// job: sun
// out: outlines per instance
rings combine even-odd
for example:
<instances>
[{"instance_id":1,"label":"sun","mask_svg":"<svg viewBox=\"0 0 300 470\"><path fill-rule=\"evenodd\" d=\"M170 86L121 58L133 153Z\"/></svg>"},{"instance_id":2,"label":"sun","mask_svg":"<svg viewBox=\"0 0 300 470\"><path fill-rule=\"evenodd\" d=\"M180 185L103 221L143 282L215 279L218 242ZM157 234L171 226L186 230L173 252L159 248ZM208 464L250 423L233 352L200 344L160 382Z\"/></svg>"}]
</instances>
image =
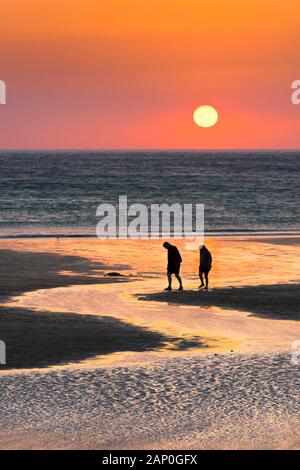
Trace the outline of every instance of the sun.
<instances>
[{"instance_id":1,"label":"sun","mask_svg":"<svg viewBox=\"0 0 300 470\"><path fill-rule=\"evenodd\" d=\"M208 105L204 105L199 107L194 111L193 117L194 121L198 126L206 128L214 126L217 122L219 117L217 110L213 107Z\"/></svg>"}]
</instances>

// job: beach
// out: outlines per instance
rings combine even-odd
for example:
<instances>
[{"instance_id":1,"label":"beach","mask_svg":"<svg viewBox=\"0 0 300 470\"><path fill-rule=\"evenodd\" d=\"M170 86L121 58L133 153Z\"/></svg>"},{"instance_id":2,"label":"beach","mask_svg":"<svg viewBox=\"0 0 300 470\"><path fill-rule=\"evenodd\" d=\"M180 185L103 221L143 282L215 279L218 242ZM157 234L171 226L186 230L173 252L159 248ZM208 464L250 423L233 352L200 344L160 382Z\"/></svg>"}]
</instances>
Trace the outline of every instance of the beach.
<instances>
[{"instance_id":1,"label":"beach","mask_svg":"<svg viewBox=\"0 0 300 470\"><path fill-rule=\"evenodd\" d=\"M298 40L300 19L300 1L195 1L14 0L1 2L0 161L0 451L9 464L16 460L49 466L66 463L108 465L201 465L237 463L241 466L269 462L269 453L205 452L212 450L300 450L300 164L299 131L300 89ZM286 451L274 456L286 461Z\"/></svg>"},{"instance_id":2,"label":"beach","mask_svg":"<svg viewBox=\"0 0 300 470\"><path fill-rule=\"evenodd\" d=\"M182 271L185 291L161 292L165 285L165 253L159 240L127 240L101 241L94 239L1 239L1 338L7 344L7 364L1 366L1 448L89 448L100 449L153 448L299 448L299 367L291 363L291 344L300 338L299 315L299 237L252 237L208 237L207 244L214 254L210 292L198 292L197 253L185 250L184 241L177 241L184 259ZM111 272L117 272L123 276L106 276Z\"/></svg>"}]
</instances>

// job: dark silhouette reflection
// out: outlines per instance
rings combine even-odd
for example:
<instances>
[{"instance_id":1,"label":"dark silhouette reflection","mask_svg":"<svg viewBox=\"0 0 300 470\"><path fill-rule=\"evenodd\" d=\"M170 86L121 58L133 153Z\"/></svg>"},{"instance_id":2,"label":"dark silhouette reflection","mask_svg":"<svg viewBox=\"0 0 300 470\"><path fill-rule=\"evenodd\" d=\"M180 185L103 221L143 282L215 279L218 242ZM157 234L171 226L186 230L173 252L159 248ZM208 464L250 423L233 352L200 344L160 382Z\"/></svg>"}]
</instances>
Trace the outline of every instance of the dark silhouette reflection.
<instances>
[{"instance_id":1,"label":"dark silhouette reflection","mask_svg":"<svg viewBox=\"0 0 300 470\"><path fill-rule=\"evenodd\" d=\"M209 292L189 291L185 290L181 295L163 293L143 294L138 295L139 300L149 300L166 302L178 305L187 305L203 307L219 307L226 309L238 310L248 312L256 316L272 319L287 320L300 320L300 293L299 284L280 284L276 285L265 285L238 287L220 288L216 288Z\"/></svg>"},{"instance_id":2,"label":"dark silhouette reflection","mask_svg":"<svg viewBox=\"0 0 300 470\"><path fill-rule=\"evenodd\" d=\"M200 337L187 338L179 337L172 337L134 325L127 323L115 318L106 316L100 317L93 315L82 315L74 313L55 313L43 311L36 311L11 307L0 307L0 324L1 338L6 344L7 365L1 365L1 369L30 368L35 368L80 361L91 357L125 351L140 352L164 348L174 350L207 347Z\"/></svg>"},{"instance_id":3,"label":"dark silhouette reflection","mask_svg":"<svg viewBox=\"0 0 300 470\"><path fill-rule=\"evenodd\" d=\"M116 279L112 280L98 276L103 276L105 270L110 269L116 269L120 270L130 268L126 265L121 265L111 266L98 262L94 262L79 256L68 255L52 253L30 252L25 252L1 249L0 252L0 259L2 267L7 267L4 269L0 269L0 295L9 295L18 292L23 292L34 291L38 289L42 289L68 286L78 284L87 284L117 282L126 282L126 279Z\"/></svg>"}]
</instances>

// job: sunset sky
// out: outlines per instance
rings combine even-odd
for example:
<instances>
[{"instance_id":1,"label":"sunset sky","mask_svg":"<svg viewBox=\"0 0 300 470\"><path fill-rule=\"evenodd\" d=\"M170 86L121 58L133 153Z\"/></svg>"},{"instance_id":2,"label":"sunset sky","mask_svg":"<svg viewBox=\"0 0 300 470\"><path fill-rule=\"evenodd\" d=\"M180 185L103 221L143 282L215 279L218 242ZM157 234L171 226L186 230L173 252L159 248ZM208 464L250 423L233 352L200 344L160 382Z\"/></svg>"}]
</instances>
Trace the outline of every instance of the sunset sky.
<instances>
[{"instance_id":1,"label":"sunset sky","mask_svg":"<svg viewBox=\"0 0 300 470\"><path fill-rule=\"evenodd\" d=\"M126 148L192 148L196 149L219 148L300 148L300 107L291 104L291 83L300 77L300 0L150 0L1 0L0 61L0 79L5 81L7 86L7 105L0 105L0 148ZM196 126L193 120L194 109L203 104L211 104L218 110L220 118L217 126L206 129Z\"/></svg>"}]
</instances>

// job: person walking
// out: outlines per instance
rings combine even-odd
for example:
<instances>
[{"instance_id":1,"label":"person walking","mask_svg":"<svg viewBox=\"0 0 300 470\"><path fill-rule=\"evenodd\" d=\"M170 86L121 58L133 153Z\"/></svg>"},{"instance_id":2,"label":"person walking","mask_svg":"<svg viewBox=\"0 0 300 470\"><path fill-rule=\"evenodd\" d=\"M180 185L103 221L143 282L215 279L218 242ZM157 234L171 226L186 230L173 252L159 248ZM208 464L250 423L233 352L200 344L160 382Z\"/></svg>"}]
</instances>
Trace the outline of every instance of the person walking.
<instances>
[{"instance_id":1,"label":"person walking","mask_svg":"<svg viewBox=\"0 0 300 470\"><path fill-rule=\"evenodd\" d=\"M164 290L168 290L168 291L172 290L172 275L174 274L177 279L179 283L179 286L178 291L183 290L182 280L180 276L180 267L182 260L180 253L177 247L172 245L168 242L164 242L163 247L168 250L168 263L167 267L168 287Z\"/></svg>"},{"instance_id":2,"label":"person walking","mask_svg":"<svg viewBox=\"0 0 300 470\"><path fill-rule=\"evenodd\" d=\"M208 291L209 277L208 278L212 265L212 256L210 252L206 247L207 246L203 245L199 247L200 253L200 254L199 277L201 282L199 289L204 287L206 291L207 289ZM204 283L204 279L205 277L205 281Z\"/></svg>"}]
</instances>

